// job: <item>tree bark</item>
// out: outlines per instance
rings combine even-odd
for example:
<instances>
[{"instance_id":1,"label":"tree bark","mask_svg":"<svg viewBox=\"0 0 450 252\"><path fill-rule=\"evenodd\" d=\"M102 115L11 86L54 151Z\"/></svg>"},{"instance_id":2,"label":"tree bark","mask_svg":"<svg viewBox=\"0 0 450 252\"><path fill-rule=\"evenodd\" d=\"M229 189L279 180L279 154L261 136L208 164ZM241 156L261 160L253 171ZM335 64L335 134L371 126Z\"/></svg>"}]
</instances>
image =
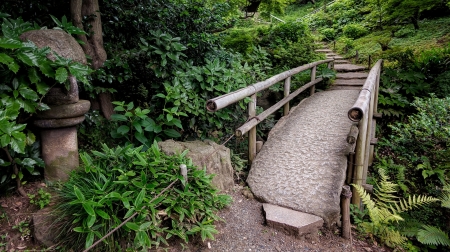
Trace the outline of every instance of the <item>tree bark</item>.
<instances>
[{"instance_id":1,"label":"tree bark","mask_svg":"<svg viewBox=\"0 0 450 252\"><path fill-rule=\"evenodd\" d=\"M418 9L414 12L414 16L412 18L411 16L411 21L415 29L415 30L419 30L419 26L418 22L419 16L419 9Z\"/></svg>"},{"instance_id":2,"label":"tree bark","mask_svg":"<svg viewBox=\"0 0 450 252\"><path fill-rule=\"evenodd\" d=\"M91 26L90 30L86 31L89 35L77 35L80 40L84 42L84 46L83 44L82 47L84 51L92 60L92 65L93 69L97 69L101 67L107 58L106 52L103 46L102 30L100 13L99 8L98 0L71 0L70 4L71 14L72 20L75 26L79 27L80 29L84 29L82 21L82 17L88 17L87 25Z\"/></svg>"}]
</instances>

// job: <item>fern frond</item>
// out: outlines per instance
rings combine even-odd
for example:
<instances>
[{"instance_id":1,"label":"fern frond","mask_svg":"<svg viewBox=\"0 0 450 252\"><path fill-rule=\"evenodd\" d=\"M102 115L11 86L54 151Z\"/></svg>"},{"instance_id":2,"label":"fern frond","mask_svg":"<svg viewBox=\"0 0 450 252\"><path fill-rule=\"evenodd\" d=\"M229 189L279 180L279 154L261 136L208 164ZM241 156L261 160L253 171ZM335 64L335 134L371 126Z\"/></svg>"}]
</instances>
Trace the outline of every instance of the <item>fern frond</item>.
<instances>
[{"instance_id":1,"label":"fern frond","mask_svg":"<svg viewBox=\"0 0 450 252\"><path fill-rule=\"evenodd\" d=\"M423 205L430 204L430 203L438 201L438 199L430 196L422 195L415 195L411 196L411 195L406 199L400 199L399 203L394 204L398 213L404 212Z\"/></svg>"},{"instance_id":2,"label":"fern frond","mask_svg":"<svg viewBox=\"0 0 450 252\"><path fill-rule=\"evenodd\" d=\"M418 232L417 237L418 241L424 244L429 245L437 245L450 246L450 240L447 234L438 228L433 226L425 225L423 225L421 229Z\"/></svg>"},{"instance_id":3,"label":"fern frond","mask_svg":"<svg viewBox=\"0 0 450 252\"><path fill-rule=\"evenodd\" d=\"M450 184L448 184L444 186L443 191L444 191L441 197L440 198L441 202L441 206L446 208L450 208Z\"/></svg>"},{"instance_id":4,"label":"fern frond","mask_svg":"<svg viewBox=\"0 0 450 252\"><path fill-rule=\"evenodd\" d=\"M360 195L361 199L365 205L368 210L369 214L370 218L371 216L372 221L375 221L372 219L375 211L377 211L376 208L375 203L370 197L370 196L365 190L362 186L356 184L352 184L356 190L359 195Z\"/></svg>"},{"instance_id":5,"label":"fern frond","mask_svg":"<svg viewBox=\"0 0 450 252\"><path fill-rule=\"evenodd\" d=\"M407 239L405 236L401 235L399 231L386 228L383 231L380 238L381 238L384 243L390 247L395 247L403 245L406 241Z\"/></svg>"}]
</instances>

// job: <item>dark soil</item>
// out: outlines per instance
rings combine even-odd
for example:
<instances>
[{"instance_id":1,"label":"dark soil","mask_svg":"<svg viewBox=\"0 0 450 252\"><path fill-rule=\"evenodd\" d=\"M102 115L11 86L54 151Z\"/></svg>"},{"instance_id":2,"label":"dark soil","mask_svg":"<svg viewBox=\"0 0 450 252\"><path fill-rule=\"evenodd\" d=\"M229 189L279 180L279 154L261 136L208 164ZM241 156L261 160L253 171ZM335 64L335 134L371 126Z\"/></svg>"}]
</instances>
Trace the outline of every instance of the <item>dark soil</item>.
<instances>
[{"instance_id":1,"label":"dark soil","mask_svg":"<svg viewBox=\"0 0 450 252\"><path fill-rule=\"evenodd\" d=\"M217 213L225 221L216 223L218 232L215 236L215 240L209 240L202 242L200 238L191 239L189 245L182 245L177 241L171 241L170 247L156 249L150 251L169 251L173 252L184 251L190 252L213 251L221 252L230 251L265 251L270 252L289 251L293 252L302 251L374 251L391 251L375 244L355 239L355 234L353 234L353 241L343 239L339 235L339 228L335 227L331 230L325 229L321 230L317 237L307 237L297 238L280 232L265 225L262 210L262 204L251 197L249 193L241 194L246 191L240 186L236 186L234 190L228 193L233 197L233 204ZM29 199L23 197L16 193L0 196L0 251L48 251L33 238L33 227L31 222L33 213L39 210L39 207L29 203ZM41 182L34 182L24 186L25 191L29 194L36 194L39 188L46 186ZM21 232L19 229L20 223L22 223Z\"/></svg>"}]
</instances>

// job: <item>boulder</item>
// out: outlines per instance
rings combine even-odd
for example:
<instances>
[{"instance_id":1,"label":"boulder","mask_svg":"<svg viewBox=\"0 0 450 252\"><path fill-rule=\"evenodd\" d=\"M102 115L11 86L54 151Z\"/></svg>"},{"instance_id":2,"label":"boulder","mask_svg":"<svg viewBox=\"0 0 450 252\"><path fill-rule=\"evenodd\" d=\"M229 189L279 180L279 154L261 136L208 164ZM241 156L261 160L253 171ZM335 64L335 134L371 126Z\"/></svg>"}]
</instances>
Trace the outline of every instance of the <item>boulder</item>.
<instances>
[{"instance_id":1,"label":"boulder","mask_svg":"<svg viewBox=\"0 0 450 252\"><path fill-rule=\"evenodd\" d=\"M30 40L39 48L45 47L49 46L52 51L65 58L70 59L83 64L87 64L87 62L84 51L74 37L70 35L62 30L44 29L40 30L34 30L23 33L19 38L24 41ZM54 61L56 57L52 54L46 55L50 60Z\"/></svg>"},{"instance_id":2,"label":"boulder","mask_svg":"<svg viewBox=\"0 0 450 252\"><path fill-rule=\"evenodd\" d=\"M194 165L201 169L205 167L208 174L216 174L212 182L213 186L222 191L226 191L232 189L234 185L233 172L233 168L231 164L230 150L224 146L216 144L215 142L207 140L201 141L177 142L173 140L165 140L167 141L157 143L164 153L168 155L179 154L185 150L189 150L187 157L192 159Z\"/></svg>"}]
</instances>

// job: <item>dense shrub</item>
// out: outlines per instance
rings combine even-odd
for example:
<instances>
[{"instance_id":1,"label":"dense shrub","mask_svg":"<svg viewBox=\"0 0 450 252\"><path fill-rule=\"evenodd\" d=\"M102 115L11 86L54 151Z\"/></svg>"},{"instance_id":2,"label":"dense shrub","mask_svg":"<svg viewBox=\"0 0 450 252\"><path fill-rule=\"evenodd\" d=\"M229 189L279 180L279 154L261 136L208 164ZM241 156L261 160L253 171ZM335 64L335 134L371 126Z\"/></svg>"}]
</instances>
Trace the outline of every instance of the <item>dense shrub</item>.
<instances>
[{"instance_id":1,"label":"dense shrub","mask_svg":"<svg viewBox=\"0 0 450 252\"><path fill-rule=\"evenodd\" d=\"M222 44L225 48L233 50L242 54L244 54L251 53L253 46L257 44L256 37L256 35L253 35L253 32L249 30L234 29L227 33L223 38Z\"/></svg>"},{"instance_id":2,"label":"dense shrub","mask_svg":"<svg viewBox=\"0 0 450 252\"><path fill-rule=\"evenodd\" d=\"M319 30L320 34L324 36L325 40L329 41L333 41L336 37L336 31L332 28L324 28Z\"/></svg>"},{"instance_id":3,"label":"dense shrub","mask_svg":"<svg viewBox=\"0 0 450 252\"><path fill-rule=\"evenodd\" d=\"M346 37L350 38L355 39L365 36L367 33L368 35L368 31L363 25L359 24L348 24L343 27L343 33Z\"/></svg>"},{"instance_id":4,"label":"dense shrub","mask_svg":"<svg viewBox=\"0 0 450 252\"><path fill-rule=\"evenodd\" d=\"M80 251L92 245L94 241L101 238L129 217L136 214L132 219L95 248L104 251L123 251L130 249L134 251L153 248L165 244L170 237L179 237L183 242L188 242L190 236L200 235L203 240L210 238L217 232L212 222L219 219L214 212L230 203L231 198L226 195L218 195L217 190L212 187L211 183L213 176L207 175L205 170L199 169L193 165L191 160L186 158L187 151L177 155L169 156L160 151L155 142L147 151L142 152L142 147L134 148L130 146L111 149L104 145L101 151L93 151L91 155L85 153L81 154L82 165L84 169L73 172L68 181L59 188L56 188L57 202L52 208L52 215L55 219L52 228L66 248ZM181 168L182 163L186 166L187 176L183 178ZM174 186L164 192L162 191L174 181ZM159 193L163 194L156 197Z\"/></svg>"}]
</instances>

